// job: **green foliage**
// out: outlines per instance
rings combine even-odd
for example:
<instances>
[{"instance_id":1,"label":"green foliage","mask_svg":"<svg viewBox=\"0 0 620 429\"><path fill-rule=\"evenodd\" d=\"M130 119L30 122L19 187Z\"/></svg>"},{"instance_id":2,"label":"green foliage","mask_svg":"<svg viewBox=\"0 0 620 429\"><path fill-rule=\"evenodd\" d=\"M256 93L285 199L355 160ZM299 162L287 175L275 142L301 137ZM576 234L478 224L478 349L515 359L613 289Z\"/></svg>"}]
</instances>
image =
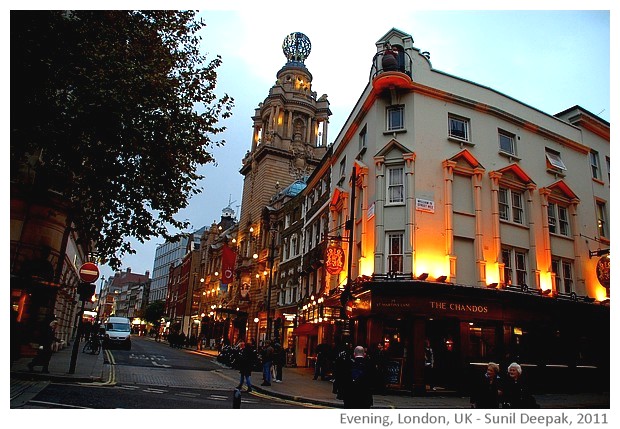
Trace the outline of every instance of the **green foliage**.
<instances>
[{"instance_id":1,"label":"green foliage","mask_svg":"<svg viewBox=\"0 0 620 429\"><path fill-rule=\"evenodd\" d=\"M36 184L59 191L70 202L73 220L89 239L94 241L100 255L114 269L120 266L120 258L126 253L135 253L129 241L132 236L142 243L154 236L169 239L190 225L175 218L179 210L187 206L190 198L201 191L196 183L204 177L197 173L198 166L216 162L209 150L226 142L215 137L226 128L219 123L230 116L235 101L226 94L218 99L214 92L221 59L219 55L209 61L200 51L199 31L205 24L190 11L11 11L11 75L13 79L11 95L11 180L29 154L42 154L36 168Z\"/></svg>"},{"instance_id":2,"label":"green foliage","mask_svg":"<svg viewBox=\"0 0 620 429\"><path fill-rule=\"evenodd\" d=\"M156 326L159 326L161 317L164 313L165 308L164 301L159 300L149 304L146 308L144 314L144 318L147 322L151 323Z\"/></svg>"}]
</instances>

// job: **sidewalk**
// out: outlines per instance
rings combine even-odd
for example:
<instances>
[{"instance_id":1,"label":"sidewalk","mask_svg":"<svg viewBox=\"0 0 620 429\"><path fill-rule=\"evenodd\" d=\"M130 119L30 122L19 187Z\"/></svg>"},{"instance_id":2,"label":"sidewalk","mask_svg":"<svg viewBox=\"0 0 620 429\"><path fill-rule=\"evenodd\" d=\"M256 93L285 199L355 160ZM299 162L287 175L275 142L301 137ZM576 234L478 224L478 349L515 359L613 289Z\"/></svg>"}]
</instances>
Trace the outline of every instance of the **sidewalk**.
<instances>
[{"instance_id":1,"label":"sidewalk","mask_svg":"<svg viewBox=\"0 0 620 429\"><path fill-rule=\"evenodd\" d=\"M282 383L271 382L271 386L261 386L262 378L262 372L252 372L252 384L255 391L272 396L295 401L336 408L343 408L342 401L336 399L336 395L332 393L332 383L328 381L313 380L313 368L294 368L284 367L283 372L283 379ZM460 396L453 392L444 392L439 390L430 392L425 396L414 396L400 392L382 395L374 395L374 403L373 408L416 409L470 409L469 397ZM589 409L610 408L610 393L593 393L573 394L555 393L551 394L534 395L542 408L551 409ZM192 350L194 352L209 356L215 359L218 351L206 350L200 351ZM234 372L234 380L238 380L238 371L230 369Z\"/></svg>"},{"instance_id":2,"label":"sidewalk","mask_svg":"<svg viewBox=\"0 0 620 429\"><path fill-rule=\"evenodd\" d=\"M19 403L27 401L29 396L33 396L46 386L49 381L58 382L103 382L109 374L109 369L104 365L105 351L101 351L98 356L80 352L85 342L81 342L78 351L73 375L69 373L72 354L72 345L53 353L49 366L49 374L41 374L41 367L35 367L33 372L29 371L27 365L33 357L23 357L12 363L10 370L10 394L11 406L19 406ZM25 397L16 399L21 396ZM17 399L16 403L12 402Z\"/></svg>"},{"instance_id":3,"label":"sidewalk","mask_svg":"<svg viewBox=\"0 0 620 429\"><path fill-rule=\"evenodd\" d=\"M30 390L36 391L42 389L48 381L61 382L95 382L112 385L110 366L106 365L105 350L98 355L83 353L79 347L74 374L69 374L72 350L70 346L52 354L48 374L42 374L39 366L29 373L27 365L31 358L22 358L13 363L10 374L11 390L11 403L13 407L13 400L21 395L27 397ZM342 403L332 392L332 383L328 381L313 380L313 370L309 368L287 368L283 369L283 383L274 383L270 386L260 386L263 375L259 372L252 372L252 381L255 391L266 395L299 402L334 408L342 408ZM388 408L405 409L409 408L440 409L459 409L470 408L469 399L449 392L435 391L426 396L413 396L402 394L374 395L374 408ZM588 409L610 408L610 393L584 393L582 394L556 394L534 395L542 408L565 408ZM237 385L240 372L222 365L222 374L231 380L231 391ZM194 349L184 349L188 352L197 353L211 359L217 358L217 351L209 350L198 351ZM168 347L167 343L161 342L162 347ZM152 340L146 336L140 339ZM23 400L19 398L16 402Z\"/></svg>"}]
</instances>

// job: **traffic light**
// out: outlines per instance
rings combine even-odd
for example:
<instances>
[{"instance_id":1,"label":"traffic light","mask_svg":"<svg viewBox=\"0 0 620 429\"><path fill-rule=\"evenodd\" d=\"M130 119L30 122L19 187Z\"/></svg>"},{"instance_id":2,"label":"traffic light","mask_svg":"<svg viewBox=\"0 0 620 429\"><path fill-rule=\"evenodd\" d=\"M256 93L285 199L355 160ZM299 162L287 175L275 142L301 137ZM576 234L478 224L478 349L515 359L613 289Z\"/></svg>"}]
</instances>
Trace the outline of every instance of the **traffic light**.
<instances>
[{"instance_id":1,"label":"traffic light","mask_svg":"<svg viewBox=\"0 0 620 429\"><path fill-rule=\"evenodd\" d=\"M77 292L81 301L85 301L90 300L93 295L95 294L96 285L92 283L85 283L83 282L79 284L77 288Z\"/></svg>"}]
</instances>

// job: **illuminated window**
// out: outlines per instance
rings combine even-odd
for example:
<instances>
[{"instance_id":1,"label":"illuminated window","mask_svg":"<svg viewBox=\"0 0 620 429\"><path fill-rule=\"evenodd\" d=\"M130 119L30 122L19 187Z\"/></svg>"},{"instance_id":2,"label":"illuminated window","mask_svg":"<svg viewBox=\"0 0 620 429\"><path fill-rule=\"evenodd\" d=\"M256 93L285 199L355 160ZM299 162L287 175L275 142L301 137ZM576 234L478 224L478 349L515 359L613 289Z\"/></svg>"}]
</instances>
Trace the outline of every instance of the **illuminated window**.
<instances>
[{"instance_id":1,"label":"illuminated window","mask_svg":"<svg viewBox=\"0 0 620 429\"><path fill-rule=\"evenodd\" d=\"M528 285L527 264L527 251L510 247L502 247L502 260L504 264L504 280L507 285Z\"/></svg>"},{"instance_id":2,"label":"illuminated window","mask_svg":"<svg viewBox=\"0 0 620 429\"><path fill-rule=\"evenodd\" d=\"M404 106L400 105L398 106L391 106L387 108L387 131L395 131L404 129Z\"/></svg>"},{"instance_id":3,"label":"illuminated window","mask_svg":"<svg viewBox=\"0 0 620 429\"><path fill-rule=\"evenodd\" d=\"M455 116L449 115L448 120L448 133L449 137L454 138L461 140L468 141L470 140L469 135L469 120L467 119Z\"/></svg>"},{"instance_id":4,"label":"illuminated window","mask_svg":"<svg viewBox=\"0 0 620 429\"><path fill-rule=\"evenodd\" d=\"M607 232L606 211L606 207L605 202L597 201L596 206L597 214L597 218L598 232L600 237L608 237Z\"/></svg>"},{"instance_id":5,"label":"illuminated window","mask_svg":"<svg viewBox=\"0 0 620 429\"><path fill-rule=\"evenodd\" d=\"M387 204L404 203L404 172L403 167L393 167L387 169L388 175L388 195Z\"/></svg>"},{"instance_id":6,"label":"illuminated window","mask_svg":"<svg viewBox=\"0 0 620 429\"><path fill-rule=\"evenodd\" d=\"M388 272L394 272L403 273L403 235L402 231L397 233L388 233L387 238L388 242L387 244Z\"/></svg>"},{"instance_id":7,"label":"illuminated window","mask_svg":"<svg viewBox=\"0 0 620 429\"><path fill-rule=\"evenodd\" d=\"M573 291L573 265L572 261L559 258L553 258L552 261L552 270L555 274L555 286L557 291L568 294Z\"/></svg>"}]
</instances>

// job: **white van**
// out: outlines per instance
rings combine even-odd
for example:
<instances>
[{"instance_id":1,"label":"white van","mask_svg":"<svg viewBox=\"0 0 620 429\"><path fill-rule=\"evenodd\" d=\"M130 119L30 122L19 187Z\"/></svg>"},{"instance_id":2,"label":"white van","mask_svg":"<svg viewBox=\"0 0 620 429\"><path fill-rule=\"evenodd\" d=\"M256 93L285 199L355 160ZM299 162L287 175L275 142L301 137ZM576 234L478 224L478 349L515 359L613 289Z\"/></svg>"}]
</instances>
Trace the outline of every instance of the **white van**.
<instances>
[{"instance_id":1,"label":"white van","mask_svg":"<svg viewBox=\"0 0 620 429\"><path fill-rule=\"evenodd\" d=\"M104 348L110 348L110 346L119 346L127 350L131 350L131 330L130 319L123 317L110 317L104 322L105 334L103 344Z\"/></svg>"}]
</instances>

